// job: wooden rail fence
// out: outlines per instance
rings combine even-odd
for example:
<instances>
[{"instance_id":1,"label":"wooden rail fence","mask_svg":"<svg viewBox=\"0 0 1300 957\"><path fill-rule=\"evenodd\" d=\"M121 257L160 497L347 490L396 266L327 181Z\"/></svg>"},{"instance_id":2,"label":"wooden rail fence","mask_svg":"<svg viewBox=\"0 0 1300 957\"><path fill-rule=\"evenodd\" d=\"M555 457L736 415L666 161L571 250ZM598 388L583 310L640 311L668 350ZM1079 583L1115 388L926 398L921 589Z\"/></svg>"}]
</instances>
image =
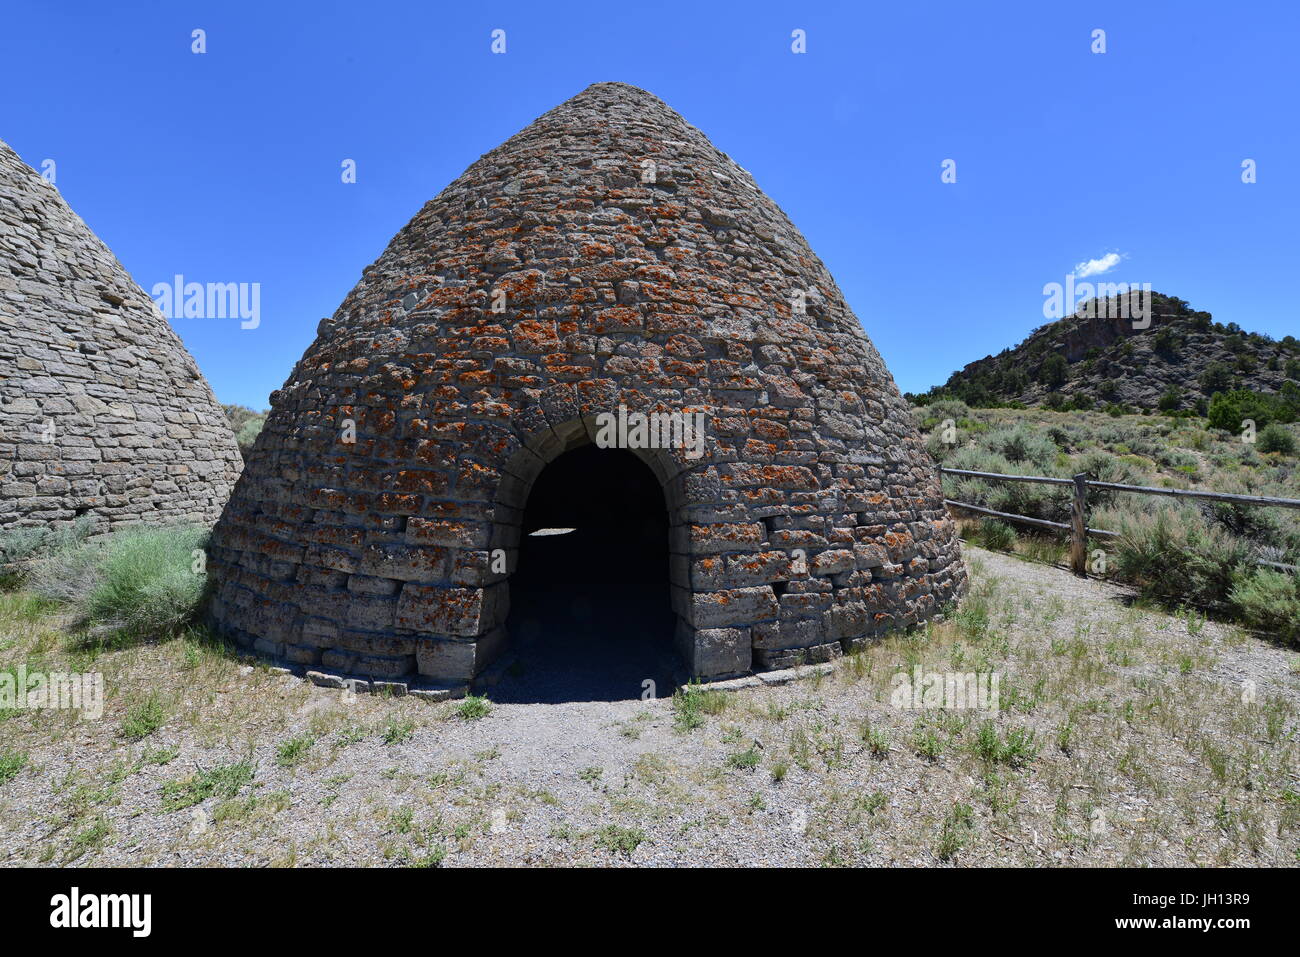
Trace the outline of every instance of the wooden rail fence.
<instances>
[{"instance_id":1,"label":"wooden rail fence","mask_svg":"<svg viewBox=\"0 0 1300 957\"><path fill-rule=\"evenodd\" d=\"M1001 512L984 507L944 498L947 506L1022 524L1069 532L1071 548L1071 569L1076 575L1087 576L1087 538L1119 538L1121 533L1087 527L1087 489L1095 489L1184 498L1194 498L1270 507L1300 508L1300 499L1294 499L1119 484L1090 479L1087 473L1079 473L1070 478L1002 474L940 467L941 474L962 476L994 481L1007 481L1069 486L1072 490L1071 519L1069 523L1058 522ZM1258 559L1258 564L1290 571L1300 571L1300 567Z\"/></svg>"}]
</instances>

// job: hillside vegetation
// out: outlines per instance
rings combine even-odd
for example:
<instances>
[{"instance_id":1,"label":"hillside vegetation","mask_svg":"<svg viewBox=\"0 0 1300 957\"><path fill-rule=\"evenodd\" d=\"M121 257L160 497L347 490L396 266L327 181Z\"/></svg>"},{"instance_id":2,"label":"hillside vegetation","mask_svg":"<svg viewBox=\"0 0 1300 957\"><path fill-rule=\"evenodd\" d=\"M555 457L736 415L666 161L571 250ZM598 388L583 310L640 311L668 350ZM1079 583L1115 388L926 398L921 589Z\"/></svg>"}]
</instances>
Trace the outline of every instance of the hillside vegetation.
<instances>
[{"instance_id":1,"label":"hillside vegetation","mask_svg":"<svg viewBox=\"0 0 1300 957\"><path fill-rule=\"evenodd\" d=\"M942 400L914 410L928 436L929 450L944 467L977 471L1067 477L1080 472L1110 482L1300 499L1300 427L1273 423L1248 440L1200 418L1003 409L972 409L960 401ZM1276 566L1300 566L1300 510L1095 491L1089 491L1089 526L1122 533L1119 540L1093 542L1093 574L1134 584L1150 597L1172 606L1185 605L1211 609L1287 641L1300 640L1300 597L1297 572ZM1071 491L1066 487L944 476L945 497L1002 512L1068 522ZM1066 548L1060 537L990 519L966 519L965 536L994 549L1011 550L1052 561L1060 560Z\"/></svg>"},{"instance_id":2,"label":"hillside vegetation","mask_svg":"<svg viewBox=\"0 0 1300 957\"><path fill-rule=\"evenodd\" d=\"M236 436L236 440L241 452L246 458L263 426L269 411L258 412L248 407L236 404L222 406Z\"/></svg>"},{"instance_id":3,"label":"hillside vegetation","mask_svg":"<svg viewBox=\"0 0 1300 957\"><path fill-rule=\"evenodd\" d=\"M1278 342L1263 334L1246 332L1234 323L1216 323L1208 312L1194 310L1184 300L1152 292L1150 321L1134 320L1124 301L1113 297L1080 309L1078 314L1039 327L1019 345L967 365L923 396L909 396L919 404L951 397L974 407L1047 407L1062 410L1100 409L1120 413L1142 409L1209 415L1216 395L1232 396L1233 414L1245 402L1257 420L1292 422L1300 418L1300 341L1289 335Z\"/></svg>"}]
</instances>

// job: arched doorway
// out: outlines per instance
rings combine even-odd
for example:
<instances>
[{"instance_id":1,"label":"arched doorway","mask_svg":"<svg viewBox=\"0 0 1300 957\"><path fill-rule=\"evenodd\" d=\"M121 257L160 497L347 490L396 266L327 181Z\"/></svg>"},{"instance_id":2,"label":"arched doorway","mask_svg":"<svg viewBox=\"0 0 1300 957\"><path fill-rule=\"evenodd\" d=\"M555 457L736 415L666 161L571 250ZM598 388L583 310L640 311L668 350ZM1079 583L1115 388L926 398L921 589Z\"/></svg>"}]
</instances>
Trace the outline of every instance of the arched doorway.
<instances>
[{"instance_id":1,"label":"arched doorway","mask_svg":"<svg viewBox=\"0 0 1300 957\"><path fill-rule=\"evenodd\" d=\"M672 644L674 620L669 596L668 519L663 493L652 471L631 452L586 444L559 455L535 478L526 503L516 568L510 578L511 663L490 695L497 701L550 701L619 700L640 698L646 680L654 681L657 695L671 690L678 662Z\"/></svg>"}]
</instances>

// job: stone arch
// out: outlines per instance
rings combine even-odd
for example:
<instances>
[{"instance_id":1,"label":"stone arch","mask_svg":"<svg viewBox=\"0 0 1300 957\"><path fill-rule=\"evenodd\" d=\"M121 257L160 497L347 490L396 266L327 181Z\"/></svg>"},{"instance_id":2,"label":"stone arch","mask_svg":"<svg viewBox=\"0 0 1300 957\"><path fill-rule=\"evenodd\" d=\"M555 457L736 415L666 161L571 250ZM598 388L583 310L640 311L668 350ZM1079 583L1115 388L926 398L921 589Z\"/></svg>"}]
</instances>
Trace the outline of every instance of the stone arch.
<instances>
[{"instance_id":1,"label":"stone arch","mask_svg":"<svg viewBox=\"0 0 1300 957\"><path fill-rule=\"evenodd\" d=\"M523 442L500 466L502 476L492 501L491 547L488 557L489 568L499 558L507 571L503 577L492 576L492 585L503 588L500 598L502 622L510 610L510 579L517 568L523 517L537 480L545 469L566 453L586 445L596 444L599 430L597 415L570 418L536 434ZM679 633L689 625L682 616L689 588L690 537L682 525L687 503L682 477L682 465L669 449L629 448L630 452L647 467L659 483L669 527L669 562L665 571L673 597L673 609L680 623ZM507 636L485 635L490 647L484 651L490 656L499 652Z\"/></svg>"}]
</instances>

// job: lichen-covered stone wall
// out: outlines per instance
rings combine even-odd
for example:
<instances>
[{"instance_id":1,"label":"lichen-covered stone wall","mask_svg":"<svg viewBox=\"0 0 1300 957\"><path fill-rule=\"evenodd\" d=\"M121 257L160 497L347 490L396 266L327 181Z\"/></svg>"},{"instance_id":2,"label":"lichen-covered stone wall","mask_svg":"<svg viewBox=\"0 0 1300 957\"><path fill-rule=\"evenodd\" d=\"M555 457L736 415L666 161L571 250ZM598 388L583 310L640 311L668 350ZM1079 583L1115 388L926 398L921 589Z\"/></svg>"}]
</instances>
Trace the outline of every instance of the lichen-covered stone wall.
<instances>
[{"instance_id":1,"label":"lichen-covered stone wall","mask_svg":"<svg viewBox=\"0 0 1300 957\"><path fill-rule=\"evenodd\" d=\"M905 401L829 274L788 219L741 168L657 98L625 84L592 85L477 161L406 225L321 330L280 391L215 536L210 567L218 585L212 613L220 626L264 653L351 674L387 678L418 673L434 681L465 681L502 647L522 511L533 479L562 451L596 438L595 416L618 409L705 412L705 452L697 459L678 448L639 451L663 483L672 529L671 577L680 650L696 676L719 676L833 657L857 641L927 618L960 594L967 579L936 476Z\"/></svg>"},{"instance_id":2,"label":"lichen-covered stone wall","mask_svg":"<svg viewBox=\"0 0 1300 957\"><path fill-rule=\"evenodd\" d=\"M170 326L114 257L50 185L0 141L0 528L64 524L84 514L94 518L96 533L140 523L215 522L238 476L243 463L227 420L201 373Z\"/></svg>"}]
</instances>

